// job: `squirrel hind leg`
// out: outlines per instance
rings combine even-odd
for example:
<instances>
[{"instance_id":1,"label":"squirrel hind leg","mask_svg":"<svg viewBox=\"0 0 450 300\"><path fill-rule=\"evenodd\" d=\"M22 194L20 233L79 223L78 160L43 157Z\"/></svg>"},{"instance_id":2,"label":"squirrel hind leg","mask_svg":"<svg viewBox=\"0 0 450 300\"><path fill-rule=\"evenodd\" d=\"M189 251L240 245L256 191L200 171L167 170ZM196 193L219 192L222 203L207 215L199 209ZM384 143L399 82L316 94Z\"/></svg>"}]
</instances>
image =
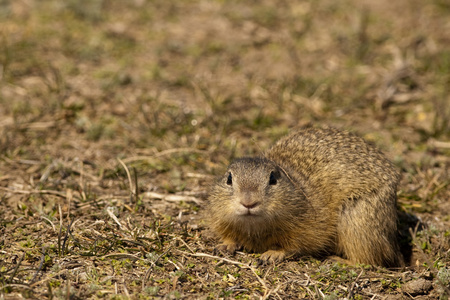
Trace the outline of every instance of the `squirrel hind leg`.
<instances>
[{"instance_id":1,"label":"squirrel hind leg","mask_svg":"<svg viewBox=\"0 0 450 300\"><path fill-rule=\"evenodd\" d=\"M352 199L353 202L346 205L342 209L337 228L337 254L342 256L350 261L354 263L361 263L389 267L400 267L405 265L399 247L397 237L397 214L395 206L395 198L386 201L378 199L376 196L371 199Z\"/></svg>"}]
</instances>

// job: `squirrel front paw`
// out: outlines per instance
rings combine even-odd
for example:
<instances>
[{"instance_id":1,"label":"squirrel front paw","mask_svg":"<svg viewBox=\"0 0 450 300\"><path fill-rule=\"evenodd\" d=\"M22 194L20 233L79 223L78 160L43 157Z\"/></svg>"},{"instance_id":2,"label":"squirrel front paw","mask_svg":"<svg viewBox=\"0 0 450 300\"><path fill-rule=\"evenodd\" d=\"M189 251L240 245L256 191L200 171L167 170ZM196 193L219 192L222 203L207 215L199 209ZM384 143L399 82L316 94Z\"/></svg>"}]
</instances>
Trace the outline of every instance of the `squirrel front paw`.
<instances>
[{"instance_id":1,"label":"squirrel front paw","mask_svg":"<svg viewBox=\"0 0 450 300\"><path fill-rule=\"evenodd\" d=\"M264 264L271 263L281 262L286 256L286 252L283 250L268 250L262 254L259 260L260 260L260 262Z\"/></svg>"},{"instance_id":2,"label":"squirrel front paw","mask_svg":"<svg viewBox=\"0 0 450 300\"><path fill-rule=\"evenodd\" d=\"M234 254L237 250L241 249L242 246L234 242L230 241L222 241L224 242L215 247L215 250L221 251L225 251L229 253Z\"/></svg>"}]
</instances>

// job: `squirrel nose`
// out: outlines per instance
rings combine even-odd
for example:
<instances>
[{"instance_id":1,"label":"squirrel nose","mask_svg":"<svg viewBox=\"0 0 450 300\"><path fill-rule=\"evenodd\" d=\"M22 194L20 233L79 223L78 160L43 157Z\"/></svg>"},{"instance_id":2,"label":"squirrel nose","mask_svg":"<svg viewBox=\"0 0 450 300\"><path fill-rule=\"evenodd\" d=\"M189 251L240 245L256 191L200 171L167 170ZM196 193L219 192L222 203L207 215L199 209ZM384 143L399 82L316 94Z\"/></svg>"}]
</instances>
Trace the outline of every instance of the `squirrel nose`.
<instances>
[{"instance_id":1,"label":"squirrel nose","mask_svg":"<svg viewBox=\"0 0 450 300\"><path fill-rule=\"evenodd\" d=\"M246 192L240 195L240 204L246 208L249 209L251 209L259 205L259 200L254 193L248 192Z\"/></svg>"},{"instance_id":2,"label":"squirrel nose","mask_svg":"<svg viewBox=\"0 0 450 300\"><path fill-rule=\"evenodd\" d=\"M256 201L252 202L241 202L241 203L245 208L250 209L256 207L259 203Z\"/></svg>"}]
</instances>

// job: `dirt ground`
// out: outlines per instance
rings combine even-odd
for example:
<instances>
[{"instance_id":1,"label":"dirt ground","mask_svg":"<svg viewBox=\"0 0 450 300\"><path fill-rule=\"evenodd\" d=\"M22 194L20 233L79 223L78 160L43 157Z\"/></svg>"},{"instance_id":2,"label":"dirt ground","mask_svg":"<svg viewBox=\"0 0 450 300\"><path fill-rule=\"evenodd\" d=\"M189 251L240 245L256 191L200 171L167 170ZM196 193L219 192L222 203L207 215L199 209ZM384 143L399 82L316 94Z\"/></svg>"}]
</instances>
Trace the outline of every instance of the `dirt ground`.
<instances>
[{"instance_id":1,"label":"dirt ground","mask_svg":"<svg viewBox=\"0 0 450 300\"><path fill-rule=\"evenodd\" d=\"M242 1L200 0L178 1L152 0L109 1L95 0L0 0L0 299L302 299L449 299L450 291L450 3L445 0ZM327 124L357 133L383 150L403 174L397 197L404 250L410 261L406 268L388 269L366 265L351 266L335 261L295 256L275 265L258 266L258 253L237 252L234 256L214 251L217 240L203 220L209 184L224 171L231 158L259 154L292 128L311 123L319 126Z\"/></svg>"}]
</instances>

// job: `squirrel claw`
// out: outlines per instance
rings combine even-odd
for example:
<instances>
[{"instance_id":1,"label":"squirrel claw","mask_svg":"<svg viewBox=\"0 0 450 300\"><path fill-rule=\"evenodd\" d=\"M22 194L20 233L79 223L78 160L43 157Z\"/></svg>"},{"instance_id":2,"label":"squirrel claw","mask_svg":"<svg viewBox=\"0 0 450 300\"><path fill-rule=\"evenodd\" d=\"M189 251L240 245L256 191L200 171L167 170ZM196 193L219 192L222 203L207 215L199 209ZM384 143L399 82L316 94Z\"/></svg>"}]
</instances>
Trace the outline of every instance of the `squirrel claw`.
<instances>
[{"instance_id":1,"label":"squirrel claw","mask_svg":"<svg viewBox=\"0 0 450 300\"><path fill-rule=\"evenodd\" d=\"M258 267L265 266L269 263L268 262L263 260L260 258L258 258L256 262L256 266Z\"/></svg>"}]
</instances>

